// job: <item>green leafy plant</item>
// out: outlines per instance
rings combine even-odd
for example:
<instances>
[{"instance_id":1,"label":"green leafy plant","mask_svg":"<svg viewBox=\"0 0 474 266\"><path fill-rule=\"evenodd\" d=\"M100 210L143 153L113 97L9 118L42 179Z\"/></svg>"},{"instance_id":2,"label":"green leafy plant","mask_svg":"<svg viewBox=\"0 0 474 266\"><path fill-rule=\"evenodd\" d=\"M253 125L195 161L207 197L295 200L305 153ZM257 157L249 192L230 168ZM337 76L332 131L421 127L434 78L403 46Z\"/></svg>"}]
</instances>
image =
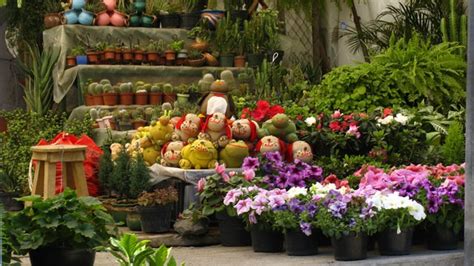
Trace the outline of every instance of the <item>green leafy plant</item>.
<instances>
[{"instance_id":1,"label":"green leafy plant","mask_svg":"<svg viewBox=\"0 0 474 266\"><path fill-rule=\"evenodd\" d=\"M184 40L175 40L171 42L168 47L169 47L170 50L172 50L177 53L184 48Z\"/></svg>"},{"instance_id":2,"label":"green leafy plant","mask_svg":"<svg viewBox=\"0 0 474 266\"><path fill-rule=\"evenodd\" d=\"M100 157L99 162L99 170L98 175L101 192L103 194L110 196L112 191L112 187L111 180L112 180L111 175L113 172L114 165L112 161L110 149L107 147L103 149L104 151L103 155Z\"/></svg>"},{"instance_id":3,"label":"green leafy plant","mask_svg":"<svg viewBox=\"0 0 474 266\"><path fill-rule=\"evenodd\" d=\"M130 184L129 180L130 172L130 157L126 151L122 149L119 154L115 161L115 164L112 171L111 178L110 182L111 188L117 194L119 198L131 199L132 197L130 190Z\"/></svg>"},{"instance_id":4,"label":"green leafy plant","mask_svg":"<svg viewBox=\"0 0 474 266\"><path fill-rule=\"evenodd\" d=\"M78 249L89 248L93 248L105 244L111 236L116 235L117 231L112 218L106 211L98 199L91 197L77 197L75 191L67 188L63 193L55 197L44 200L38 195L22 197L21 201L31 201L32 205L19 212L10 214L5 220L5 225L15 253L22 255L39 248L52 246L60 248Z\"/></svg>"},{"instance_id":5,"label":"green leafy plant","mask_svg":"<svg viewBox=\"0 0 474 266\"><path fill-rule=\"evenodd\" d=\"M146 265L151 266L176 266L176 262L173 256L171 256L171 248L167 248L163 245L156 249L150 248L148 245L150 241L148 240L141 240L140 242L135 234L124 234L119 238L121 239L111 238L109 247L100 247L99 250L104 250L110 252L115 257L117 262L122 266L142 266Z\"/></svg>"},{"instance_id":6,"label":"green leafy plant","mask_svg":"<svg viewBox=\"0 0 474 266\"><path fill-rule=\"evenodd\" d=\"M16 174L14 170L5 168L4 169L0 169L0 192L15 193L22 193L24 190L24 185L20 177L15 175Z\"/></svg>"},{"instance_id":7,"label":"green leafy plant","mask_svg":"<svg viewBox=\"0 0 474 266\"><path fill-rule=\"evenodd\" d=\"M441 149L442 156L446 165L455 164L459 164L464 163L465 159L465 146L464 129L462 124L458 122L453 122L449 127L447 132L447 136L443 145Z\"/></svg>"},{"instance_id":8,"label":"green leafy plant","mask_svg":"<svg viewBox=\"0 0 474 266\"><path fill-rule=\"evenodd\" d=\"M41 52L38 46L34 46L26 45L28 50L27 60L18 60L21 69L26 76L26 80L25 85L21 84L25 94L24 98L27 105L28 110L43 115L51 109L53 104L53 92L54 82L52 78L52 74L53 68L59 58L60 53L60 49L53 49L45 50Z\"/></svg>"},{"instance_id":9,"label":"green leafy plant","mask_svg":"<svg viewBox=\"0 0 474 266\"><path fill-rule=\"evenodd\" d=\"M143 155L139 154L131 163L130 170L130 193L132 198L137 198L143 191L147 191L150 187L150 171L145 161L144 160Z\"/></svg>"},{"instance_id":10,"label":"green leafy plant","mask_svg":"<svg viewBox=\"0 0 474 266\"><path fill-rule=\"evenodd\" d=\"M212 44L216 46L216 50L222 55L227 55L232 54L235 50L238 42L238 38L240 34L239 27L239 22L235 22L228 16L218 21L216 28L215 38Z\"/></svg>"}]
</instances>

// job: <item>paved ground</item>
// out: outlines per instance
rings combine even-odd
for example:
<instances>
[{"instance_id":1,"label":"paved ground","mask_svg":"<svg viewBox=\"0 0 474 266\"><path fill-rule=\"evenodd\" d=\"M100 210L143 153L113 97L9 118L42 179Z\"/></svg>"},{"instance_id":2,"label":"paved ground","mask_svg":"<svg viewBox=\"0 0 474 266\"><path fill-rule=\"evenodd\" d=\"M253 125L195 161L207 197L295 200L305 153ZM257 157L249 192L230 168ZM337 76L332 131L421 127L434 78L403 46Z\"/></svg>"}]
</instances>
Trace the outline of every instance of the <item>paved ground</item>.
<instances>
[{"instance_id":1,"label":"paved ground","mask_svg":"<svg viewBox=\"0 0 474 266\"><path fill-rule=\"evenodd\" d=\"M207 247L177 247L173 248L172 253L179 263L185 262L187 266L267 266L289 266L312 265L392 265L403 266L434 265L459 266L463 265L463 250L436 252L427 250L420 248L415 248L412 255L395 257L385 257L379 256L374 252L369 252L369 259L356 262L335 262L330 248L320 248L320 255L305 257L290 257L283 253L272 254L266 253L254 253L250 247L233 247L209 246ZM114 266L118 265L110 254L102 253L97 253L95 266ZM22 265L29 265L29 258L24 258Z\"/></svg>"}]
</instances>

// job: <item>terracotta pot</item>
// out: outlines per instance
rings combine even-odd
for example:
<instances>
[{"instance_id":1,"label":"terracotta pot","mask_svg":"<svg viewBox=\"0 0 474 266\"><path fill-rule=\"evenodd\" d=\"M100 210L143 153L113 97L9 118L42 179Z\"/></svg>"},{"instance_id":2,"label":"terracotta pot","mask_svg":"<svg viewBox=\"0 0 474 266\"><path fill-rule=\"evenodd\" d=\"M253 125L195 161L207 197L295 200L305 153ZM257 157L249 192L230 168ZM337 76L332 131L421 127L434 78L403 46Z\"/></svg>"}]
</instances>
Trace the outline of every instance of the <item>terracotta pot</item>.
<instances>
[{"instance_id":1,"label":"terracotta pot","mask_svg":"<svg viewBox=\"0 0 474 266\"><path fill-rule=\"evenodd\" d=\"M118 104L118 94L114 92L115 93L104 93L103 96L103 100L104 104L110 106L114 106Z\"/></svg>"},{"instance_id":2,"label":"terracotta pot","mask_svg":"<svg viewBox=\"0 0 474 266\"><path fill-rule=\"evenodd\" d=\"M212 54L208 53L204 53L203 55L206 59L208 65L211 66L219 66L219 62Z\"/></svg>"},{"instance_id":3,"label":"terracotta pot","mask_svg":"<svg viewBox=\"0 0 474 266\"><path fill-rule=\"evenodd\" d=\"M100 51L98 52L99 56L99 60L101 64L105 64L107 63L104 57L104 51Z\"/></svg>"},{"instance_id":4,"label":"terracotta pot","mask_svg":"<svg viewBox=\"0 0 474 266\"><path fill-rule=\"evenodd\" d=\"M97 52L93 52L93 51L91 52L87 52L87 56L88 64L98 64L99 62L99 54Z\"/></svg>"},{"instance_id":5,"label":"terracotta pot","mask_svg":"<svg viewBox=\"0 0 474 266\"><path fill-rule=\"evenodd\" d=\"M66 59L66 67L68 68L76 66L76 57L74 56L67 56Z\"/></svg>"},{"instance_id":6,"label":"terracotta pot","mask_svg":"<svg viewBox=\"0 0 474 266\"><path fill-rule=\"evenodd\" d=\"M96 14L95 23L98 26L106 26L110 24L110 15L106 12L108 11L103 11Z\"/></svg>"},{"instance_id":7,"label":"terracotta pot","mask_svg":"<svg viewBox=\"0 0 474 266\"><path fill-rule=\"evenodd\" d=\"M148 103L148 93L136 93L135 96L135 104L140 105L147 105Z\"/></svg>"},{"instance_id":8,"label":"terracotta pot","mask_svg":"<svg viewBox=\"0 0 474 266\"><path fill-rule=\"evenodd\" d=\"M235 56L234 59L234 66L237 67L245 67L246 63L246 57L244 56Z\"/></svg>"},{"instance_id":9,"label":"terracotta pot","mask_svg":"<svg viewBox=\"0 0 474 266\"><path fill-rule=\"evenodd\" d=\"M94 105L94 99L92 95L85 95L85 104L86 106L90 106Z\"/></svg>"},{"instance_id":10,"label":"terracotta pot","mask_svg":"<svg viewBox=\"0 0 474 266\"><path fill-rule=\"evenodd\" d=\"M186 65L186 63L187 59L185 58L178 58L175 60L175 64L178 66L182 66Z\"/></svg>"},{"instance_id":11,"label":"terracotta pot","mask_svg":"<svg viewBox=\"0 0 474 266\"><path fill-rule=\"evenodd\" d=\"M134 50L134 58L135 64L141 64L143 62L144 58L144 52L140 50L136 50L135 52Z\"/></svg>"},{"instance_id":12,"label":"terracotta pot","mask_svg":"<svg viewBox=\"0 0 474 266\"><path fill-rule=\"evenodd\" d=\"M120 93L120 104L123 105L133 105L134 101L134 93L130 93L132 92L128 93Z\"/></svg>"},{"instance_id":13,"label":"terracotta pot","mask_svg":"<svg viewBox=\"0 0 474 266\"><path fill-rule=\"evenodd\" d=\"M149 104L152 105L161 105L162 101L162 93L160 92L150 92L149 95Z\"/></svg>"},{"instance_id":14,"label":"terracotta pot","mask_svg":"<svg viewBox=\"0 0 474 266\"><path fill-rule=\"evenodd\" d=\"M132 121L132 126L133 124L134 129L138 129L138 128L146 126L146 121L144 120L139 120L135 121Z\"/></svg>"},{"instance_id":15,"label":"terracotta pot","mask_svg":"<svg viewBox=\"0 0 474 266\"><path fill-rule=\"evenodd\" d=\"M165 65L166 63L166 55L165 57L163 53L158 59L158 63L156 64L161 65Z\"/></svg>"},{"instance_id":16,"label":"terracotta pot","mask_svg":"<svg viewBox=\"0 0 474 266\"><path fill-rule=\"evenodd\" d=\"M187 62L189 66L195 67L199 67L203 66L206 62L206 60L203 56L201 59L188 59L188 61Z\"/></svg>"},{"instance_id":17,"label":"terracotta pot","mask_svg":"<svg viewBox=\"0 0 474 266\"><path fill-rule=\"evenodd\" d=\"M159 53L155 52L149 52L145 55L147 55L147 62L153 65L157 65L158 63L159 57L160 57Z\"/></svg>"},{"instance_id":18,"label":"terracotta pot","mask_svg":"<svg viewBox=\"0 0 474 266\"><path fill-rule=\"evenodd\" d=\"M119 27L123 27L128 25L128 16L116 10L113 13L110 17L110 23L114 26Z\"/></svg>"},{"instance_id":19,"label":"terracotta pot","mask_svg":"<svg viewBox=\"0 0 474 266\"><path fill-rule=\"evenodd\" d=\"M116 48L115 51L115 63L117 64L121 64L122 62L122 49L120 48Z\"/></svg>"},{"instance_id":20,"label":"terracotta pot","mask_svg":"<svg viewBox=\"0 0 474 266\"><path fill-rule=\"evenodd\" d=\"M116 0L103 0L103 4L104 3L106 7L108 12L114 11L117 5Z\"/></svg>"},{"instance_id":21,"label":"terracotta pot","mask_svg":"<svg viewBox=\"0 0 474 266\"><path fill-rule=\"evenodd\" d=\"M195 41L190 45L191 49L196 50L203 52L208 51L209 47L209 43L204 41Z\"/></svg>"},{"instance_id":22,"label":"terracotta pot","mask_svg":"<svg viewBox=\"0 0 474 266\"><path fill-rule=\"evenodd\" d=\"M177 97L176 93L163 93L163 102L171 103L171 104L175 102Z\"/></svg>"},{"instance_id":23,"label":"terracotta pot","mask_svg":"<svg viewBox=\"0 0 474 266\"><path fill-rule=\"evenodd\" d=\"M168 61L172 61L176 60L176 52L171 50L166 50L168 51L165 51L166 60Z\"/></svg>"},{"instance_id":24,"label":"terracotta pot","mask_svg":"<svg viewBox=\"0 0 474 266\"><path fill-rule=\"evenodd\" d=\"M44 16L44 24L46 29L52 28L58 26L62 24L62 19L60 14L58 13L49 13Z\"/></svg>"},{"instance_id":25,"label":"terracotta pot","mask_svg":"<svg viewBox=\"0 0 474 266\"><path fill-rule=\"evenodd\" d=\"M94 105L104 105L104 103L102 95L94 95L93 97Z\"/></svg>"},{"instance_id":26,"label":"terracotta pot","mask_svg":"<svg viewBox=\"0 0 474 266\"><path fill-rule=\"evenodd\" d=\"M127 63L131 63L133 60L133 54L131 50L129 49L123 49L122 54L123 62Z\"/></svg>"},{"instance_id":27,"label":"terracotta pot","mask_svg":"<svg viewBox=\"0 0 474 266\"><path fill-rule=\"evenodd\" d=\"M104 60L109 62L113 62L115 59L115 49L105 49L104 52Z\"/></svg>"}]
</instances>

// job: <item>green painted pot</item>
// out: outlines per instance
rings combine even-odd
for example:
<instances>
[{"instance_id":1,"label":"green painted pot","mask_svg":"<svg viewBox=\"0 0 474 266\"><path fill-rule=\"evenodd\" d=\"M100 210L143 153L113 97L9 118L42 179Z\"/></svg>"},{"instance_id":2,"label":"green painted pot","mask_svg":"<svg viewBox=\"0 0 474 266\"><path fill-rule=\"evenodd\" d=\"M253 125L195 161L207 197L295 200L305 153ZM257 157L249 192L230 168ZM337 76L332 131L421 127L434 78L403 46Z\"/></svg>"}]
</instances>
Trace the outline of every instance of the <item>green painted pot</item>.
<instances>
[{"instance_id":1,"label":"green painted pot","mask_svg":"<svg viewBox=\"0 0 474 266\"><path fill-rule=\"evenodd\" d=\"M129 21L129 26L132 27L139 27L141 22L141 19L139 15L135 14L133 15L131 15Z\"/></svg>"},{"instance_id":2,"label":"green painted pot","mask_svg":"<svg viewBox=\"0 0 474 266\"><path fill-rule=\"evenodd\" d=\"M112 208L108 210L110 214L113 218L115 222L118 226L126 226L126 220L127 214L133 211L136 205L137 204L129 203L114 203L113 205L112 203Z\"/></svg>"},{"instance_id":3,"label":"green painted pot","mask_svg":"<svg viewBox=\"0 0 474 266\"><path fill-rule=\"evenodd\" d=\"M132 231L140 231L142 230L141 226L140 215L136 212L131 212L126 214L126 223L128 228Z\"/></svg>"},{"instance_id":4,"label":"green painted pot","mask_svg":"<svg viewBox=\"0 0 474 266\"><path fill-rule=\"evenodd\" d=\"M147 15L143 15L141 18L141 25L144 27L153 27L156 20L156 17L154 16Z\"/></svg>"},{"instance_id":5,"label":"green painted pot","mask_svg":"<svg viewBox=\"0 0 474 266\"><path fill-rule=\"evenodd\" d=\"M134 8L138 13L142 13L145 10L146 6L146 0L135 0L133 3Z\"/></svg>"}]
</instances>

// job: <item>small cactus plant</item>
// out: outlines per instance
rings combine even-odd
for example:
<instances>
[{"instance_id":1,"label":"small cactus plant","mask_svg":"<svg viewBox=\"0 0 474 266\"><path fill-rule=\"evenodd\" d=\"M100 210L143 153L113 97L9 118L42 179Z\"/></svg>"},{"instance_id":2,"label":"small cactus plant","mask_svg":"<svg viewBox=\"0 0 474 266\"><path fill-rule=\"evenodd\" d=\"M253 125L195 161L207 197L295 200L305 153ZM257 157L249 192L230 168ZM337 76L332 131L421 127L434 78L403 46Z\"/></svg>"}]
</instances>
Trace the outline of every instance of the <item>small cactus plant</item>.
<instances>
[{"instance_id":1,"label":"small cactus plant","mask_svg":"<svg viewBox=\"0 0 474 266\"><path fill-rule=\"evenodd\" d=\"M169 83L165 83L167 84L164 84L163 88L163 92L169 94L173 92L173 86Z\"/></svg>"},{"instance_id":2,"label":"small cactus plant","mask_svg":"<svg viewBox=\"0 0 474 266\"><path fill-rule=\"evenodd\" d=\"M93 82L89 84L88 87L88 94L90 95L94 95L95 89L98 84L97 82Z\"/></svg>"},{"instance_id":3,"label":"small cactus plant","mask_svg":"<svg viewBox=\"0 0 474 266\"><path fill-rule=\"evenodd\" d=\"M90 116L93 121L97 121L95 120L99 119L99 111L97 109L93 108L92 107L89 111Z\"/></svg>"},{"instance_id":4,"label":"small cactus plant","mask_svg":"<svg viewBox=\"0 0 474 266\"><path fill-rule=\"evenodd\" d=\"M128 93L132 92L132 87L131 83L124 83L120 84L119 88L121 93Z\"/></svg>"}]
</instances>

